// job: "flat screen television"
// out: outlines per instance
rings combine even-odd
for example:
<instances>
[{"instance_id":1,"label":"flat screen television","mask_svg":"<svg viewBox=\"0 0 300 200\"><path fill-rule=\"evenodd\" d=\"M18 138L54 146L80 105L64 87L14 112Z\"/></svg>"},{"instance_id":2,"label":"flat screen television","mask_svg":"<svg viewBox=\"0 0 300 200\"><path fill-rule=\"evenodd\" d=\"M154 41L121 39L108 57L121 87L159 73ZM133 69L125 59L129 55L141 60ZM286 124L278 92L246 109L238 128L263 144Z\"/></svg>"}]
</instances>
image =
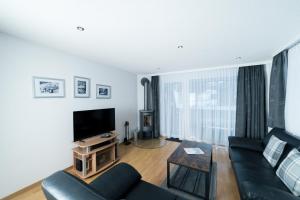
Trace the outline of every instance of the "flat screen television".
<instances>
[{"instance_id":1,"label":"flat screen television","mask_svg":"<svg viewBox=\"0 0 300 200\"><path fill-rule=\"evenodd\" d=\"M81 140L98 135L106 133L108 133L111 131L115 130L115 109L113 108L110 108L106 109L89 110L81 111L74 111L73 114L73 122L74 142L80 140Z\"/></svg>"}]
</instances>

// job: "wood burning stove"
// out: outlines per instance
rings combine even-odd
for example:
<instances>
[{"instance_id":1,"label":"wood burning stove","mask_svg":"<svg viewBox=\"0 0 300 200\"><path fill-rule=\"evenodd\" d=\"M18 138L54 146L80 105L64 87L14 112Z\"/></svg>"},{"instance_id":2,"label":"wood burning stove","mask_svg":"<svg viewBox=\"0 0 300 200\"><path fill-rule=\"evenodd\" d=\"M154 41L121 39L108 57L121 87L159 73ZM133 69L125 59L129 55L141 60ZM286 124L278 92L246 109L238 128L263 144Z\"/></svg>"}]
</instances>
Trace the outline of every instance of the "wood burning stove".
<instances>
[{"instance_id":1,"label":"wood burning stove","mask_svg":"<svg viewBox=\"0 0 300 200\"><path fill-rule=\"evenodd\" d=\"M144 87L144 110L140 110L140 125L139 138L144 139L148 139L153 138L154 134L154 122L153 124L154 111L150 109L150 105L149 92L150 82L147 78L143 78L141 81L141 83Z\"/></svg>"},{"instance_id":2,"label":"wood burning stove","mask_svg":"<svg viewBox=\"0 0 300 200\"><path fill-rule=\"evenodd\" d=\"M140 138L146 139L147 138L152 138L153 136L153 130L154 132L153 125L153 111L151 110L140 110Z\"/></svg>"}]
</instances>

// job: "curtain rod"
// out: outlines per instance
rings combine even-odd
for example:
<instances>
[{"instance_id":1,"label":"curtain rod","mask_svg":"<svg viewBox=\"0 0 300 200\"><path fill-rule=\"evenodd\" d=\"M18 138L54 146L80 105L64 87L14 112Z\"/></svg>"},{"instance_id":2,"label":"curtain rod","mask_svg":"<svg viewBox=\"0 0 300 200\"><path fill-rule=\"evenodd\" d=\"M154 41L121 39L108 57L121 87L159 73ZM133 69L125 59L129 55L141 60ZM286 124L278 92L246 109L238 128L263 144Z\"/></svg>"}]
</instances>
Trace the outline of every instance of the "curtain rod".
<instances>
[{"instance_id":1,"label":"curtain rod","mask_svg":"<svg viewBox=\"0 0 300 200\"><path fill-rule=\"evenodd\" d=\"M174 71L160 72L144 74L138 74L138 76L147 76L166 75L173 74L186 73L202 71L206 71L222 69L236 68L246 66L254 65L267 64L272 63L272 62L271 58L270 60L267 60L255 62L250 62L241 64L238 63L230 65L217 66L213 67L193 68L195 69L181 70Z\"/></svg>"}]
</instances>

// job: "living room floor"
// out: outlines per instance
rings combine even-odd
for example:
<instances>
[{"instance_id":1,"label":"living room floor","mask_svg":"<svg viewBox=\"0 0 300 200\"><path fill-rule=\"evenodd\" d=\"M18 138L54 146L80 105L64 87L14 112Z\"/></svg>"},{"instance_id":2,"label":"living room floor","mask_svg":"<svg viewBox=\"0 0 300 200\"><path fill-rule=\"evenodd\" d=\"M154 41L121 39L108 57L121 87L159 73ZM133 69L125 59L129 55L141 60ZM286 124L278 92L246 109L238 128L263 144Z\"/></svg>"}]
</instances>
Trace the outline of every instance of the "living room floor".
<instances>
[{"instance_id":1,"label":"living room floor","mask_svg":"<svg viewBox=\"0 0 300 200\"><path fill-rule=\"evenodd\" d=\"M166 161L169 156L176 149L180 143L167 141L167 143L164 147L160 148L152 149L144 149L136 147L132 145L126 146L122 144L120 146L121 162L125 162L130 164L134 166L141 174L144 180L159 186L165 180L167 173L166 166ZM217 200L239 200L239 195L237 186L234 175L228 155L227 148L218 146L213 146L213 159L217 164L218 167L217 172ZM26 190L16 193L13 197L8 199L19 200L45 200L45 198L40 187L40 184L35 184L35 185ZM98 176L94 176L85 180L86 182L90 182ZM68 169L72 174L72 169Z\"/></svg>"}]
</instances>

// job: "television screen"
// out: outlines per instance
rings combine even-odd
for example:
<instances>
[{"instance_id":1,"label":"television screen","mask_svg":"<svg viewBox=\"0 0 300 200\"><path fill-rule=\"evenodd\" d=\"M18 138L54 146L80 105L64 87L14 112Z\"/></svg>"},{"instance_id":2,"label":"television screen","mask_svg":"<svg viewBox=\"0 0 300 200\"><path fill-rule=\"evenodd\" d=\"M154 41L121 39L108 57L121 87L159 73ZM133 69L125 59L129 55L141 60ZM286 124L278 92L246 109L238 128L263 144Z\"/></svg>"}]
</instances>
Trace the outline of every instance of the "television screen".
<instances>
[{"instance_id":1,"label":"television screen","mask_svg":"<svg viewBox=\"0 0 300 200\"><path fill-rule=\"evenodd\" d=\"M83 111L74 111L73 114L73 121L74 141L82 140L93 136L105 133L109 133L111 131L115 130L115 110L114 108L110 108L108 109L89 110Z\"/></svg>"}]
</instances>

